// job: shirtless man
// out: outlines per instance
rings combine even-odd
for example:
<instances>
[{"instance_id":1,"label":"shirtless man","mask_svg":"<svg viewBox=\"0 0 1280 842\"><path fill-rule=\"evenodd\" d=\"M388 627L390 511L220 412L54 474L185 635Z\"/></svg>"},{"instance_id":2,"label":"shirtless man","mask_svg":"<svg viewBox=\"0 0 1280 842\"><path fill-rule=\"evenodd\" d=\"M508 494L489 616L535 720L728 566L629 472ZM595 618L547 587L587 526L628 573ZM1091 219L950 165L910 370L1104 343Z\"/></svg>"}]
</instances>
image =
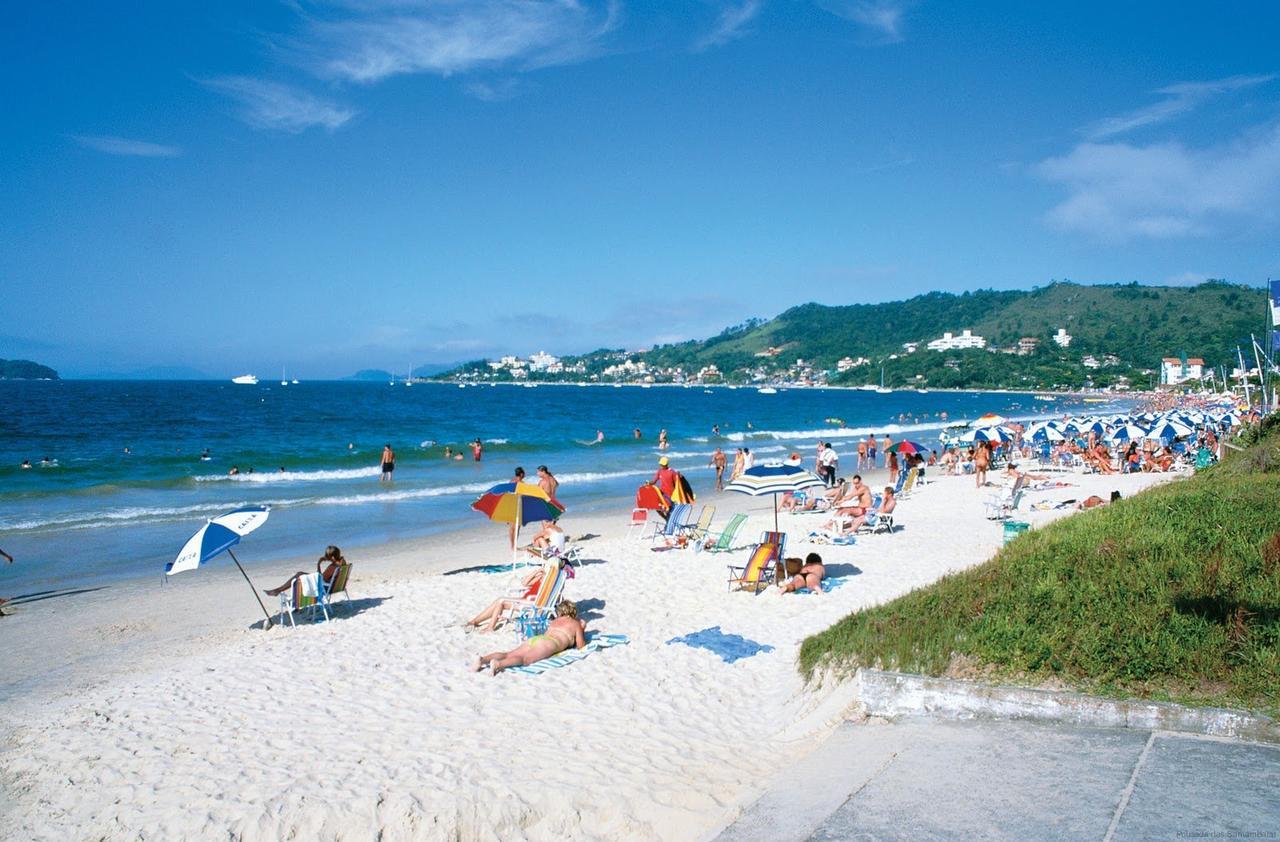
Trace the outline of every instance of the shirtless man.
<instances>
[{"instance_id":1,"label":"shirtless man","mask_svg":"<svg viewBox=\"0 0 1280 842\"><path fill-rule=\"evenodd\" d=\"M850 515L856 517L863 515L872 506L872 495L870 489L863 483L861 475L856 475L852 478L847 495L835 503L838 515Z\"/></svg>"},{"instance_id":2,"label":"shirtless man","mask_svg":"<svg viewBox=\"0 0 1280 842\"><path fill-rule=\"evenodd\" d=\"M867 455L869 468L873 470L877 467L877 443L874 434L869 434L867 441Z\"/></svg>"},{"instance_id":3,"label":"shirtless man","mask_svg":"<svg viewBox=\"0 0 1280 842\"><path fill-rule=\"evenodd\" d=\"M539 465L537 469L538 485L550 498L555 498L559 483L549 470L546 465Z\"/></svg>"},{"instance_id":4,"label":"shirtless man","mask_svg":"<svg viewBox=\"0 0 1280 842\"><path fill-rule=\"evenodd\" d=\"M866 441L859 441L857 447L857 464L858 470L863 470L867 469L868 446Z\"/></svg>"},{"instance_id":5,"label":"shirtless man","mask_svg":"<svg viewBox=\"0 0 1280 842\"><path fill-rule=\"evenodd\" d=\"M880 515L890 514L895 510L897 501L891 486L885 487L883 496L879 507L865 512L856 518L849 524L848 531L851 535L866 523L874 527Z\"/></svg>"},{"instance_id":6,"label":"shirtless man","mask_svg":"<svg viewBox=\"0 0 1280 842\"><path fill-rule=\"evenodd\" d=\"M727 458L722 449L718 446L713 453L709 464L715 469L716 479L716 491L724 491L723 478L727 465Z\"/></svg>"},{"instance_id":7,"label":"shirtless man","mask_svg":"<svg viewBox=\"0 0 1280 842\"><path fill-rule=\"evenodd\" d=\"M496 652L477 657L471 665L472 671L479 672L487 666L493 676L513 666L528 665L553 656L572 647L582 649L585 645L585 623L577 617L576 604L570 601L563 601L556 609L556 619L552 620L543 634L533 636L516 648L505 652Z\"/></svg>"},{"instance_id":8,"label":"shirtless man","mask_svg":"<svg viewBox=\"0 0 1280 842\"><path fill-rule=\"evenodd\" d=\"M380 481L386 482L392 480L392 473L395 468L395 454L388 442L384 447L381 459L381 476Z\"/></svg>"}]
</instances>

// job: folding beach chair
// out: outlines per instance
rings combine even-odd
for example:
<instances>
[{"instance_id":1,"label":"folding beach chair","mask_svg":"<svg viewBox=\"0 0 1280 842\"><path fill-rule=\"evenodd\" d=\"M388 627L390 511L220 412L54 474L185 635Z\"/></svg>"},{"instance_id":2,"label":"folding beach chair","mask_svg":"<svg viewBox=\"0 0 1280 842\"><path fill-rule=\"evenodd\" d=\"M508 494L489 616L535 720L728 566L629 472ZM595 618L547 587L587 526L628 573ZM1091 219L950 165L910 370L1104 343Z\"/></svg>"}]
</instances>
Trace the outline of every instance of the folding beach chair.
<instances>
[{"instance_id":1,"label":"folding beach chair","mask_svg":"<svg viewBox=\"0 0 1280 842\"><path fill-rule=\"evenodd\" d=\"M685 536L692 542L699 542L705 539L708 533L716 511L716 506L704 506L696 523L683 525L679 527L681 534Z\"/></svg>"},{"instance_id":2,"label":"folding beach chair","mask_svg":"<svg viewBox=\"0 0 1280 842\"><path fill-rule=\"evenodd\" d=\"M692 504L683 503L673 505L665 525L662 529L655 528L651 536L651 541L656 540L660 537L665 538L669 542L673 542L679 537L681 530L689 526L689 519L692 513Z\"/></svg>"},{"instance_id":3,"label":"folding beach chair","mask_svg":"<svg viewBox=\"0 0 1280 842\"><path fill-rule=\"evenodd\" d=\"M896 492L895 496L902 498L909 496L912 491L915 484L918 472L918 468L911 468L908 472L900 490Z\"/></svg>"},{"instance_id":4,"label":"folding beach chair","mask_svg":"<svg viewBox=\"0 0 1280 842\"><path fill-rule=\"evenodd\" d=\"M509 620L521 615L538 619L549 619L561 599L563 590L568 577L568 565L563 563L558 559L551 559L544 564L542 579L538 590L532 598L509 598L507 606L503 610L503 615Z\"/></svg>"},{"instance_id":5,"label":"folding beach chair","mask_svg":"<svg viewBox=\"0 0 1280 842\"><path fill-rule=\"evenodd\" d=\"M1007 519L1017 508L1023 496L1025 476L1019 475L1016 481L1003 492L989 497L985 504L987 519L1000 520Z\"/></svg>"},{"instance_id":6,"label":"folding beach chair","mask_svg":"<svg viewBox=\"0 0 1280 842\"><path fill-rule=\"evenodd\" d=\"M282 625L287 620L291 626L295 626L294 613L304 610L308 611L308 619L314 620L318 608L325 620L330 619L330 609L335 607L332 600L335 595L342 594L350 602L347 584L352 566L349 562L338 565L331 583L326 583L319 572L298 576L291 587L279 595L279 621Z\"/></svg>"},{"instance_id":7,"label":"folding beach chair","mask_svg":"<svg viewBox=\"0 0 1280 842\"><path fill-rule=\"evenodd\" d=\"M720 552L731 551L738 532L741 526L747 519L747 514L734 514L720 533L709 533L706 537L705 541L715 541L708 546L704 546L703 542L695 543L695 549L705 549L709 552Z\"/></svg>"},{"instance_id":8,"label":"folding beach chair","mask_svg":"<svg viewBox=\"0 0 1280 842\"><path fill-rule=\"evenodd\" d=\"M785 533L777 532L764 532L760 543L756 545L744 566L728 565L729 573L728 587L731 592L736 585L740 590L750 589L756 594L765 589L776 580L776 563L781 559L785 544Z\"/></svg>"},{"instance_id":9,"label":"folding beach chair","mask_svg":"<svg viewBox=\"0 0 1280 842\"><path fill-rule=\"evenodd\" d=\"M650 521L649 515L650 509L636 508L632 510L631 517L628 527L627 537L644 537Z\"/></svg>"}]
</instances>

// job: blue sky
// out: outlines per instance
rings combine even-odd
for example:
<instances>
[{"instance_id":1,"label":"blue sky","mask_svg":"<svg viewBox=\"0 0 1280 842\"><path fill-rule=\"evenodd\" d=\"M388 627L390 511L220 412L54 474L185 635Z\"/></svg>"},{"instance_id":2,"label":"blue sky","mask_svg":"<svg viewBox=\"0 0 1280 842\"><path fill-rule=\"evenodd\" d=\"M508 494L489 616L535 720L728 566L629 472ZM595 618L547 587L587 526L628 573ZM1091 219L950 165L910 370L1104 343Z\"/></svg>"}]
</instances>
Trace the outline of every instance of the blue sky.
<instances>
[{"instance_id":1,"label":"blue sky","mask_svg":"<svg viewBox=\"0 0 1280 842\"><path fill-rule=\"evenodd\" d=\"M201 4L27 4L10 8L0 39L7 128L0 136L0 274L5 284L0 356L36 358L72 375L174 365L221 375L289 369L310 378L543 349L563 353L708 336L728 324L811 300L836 304L897 299L933 289L1025 288L1063 278L1086 282L1192 283L1213 276L1259 285L1280 269L1280 63L1273 46L1280 19L1277 4L1064 4L758 0L664 2L345 0L273 3L262 1Z\"/></svg>"}]
</instances>

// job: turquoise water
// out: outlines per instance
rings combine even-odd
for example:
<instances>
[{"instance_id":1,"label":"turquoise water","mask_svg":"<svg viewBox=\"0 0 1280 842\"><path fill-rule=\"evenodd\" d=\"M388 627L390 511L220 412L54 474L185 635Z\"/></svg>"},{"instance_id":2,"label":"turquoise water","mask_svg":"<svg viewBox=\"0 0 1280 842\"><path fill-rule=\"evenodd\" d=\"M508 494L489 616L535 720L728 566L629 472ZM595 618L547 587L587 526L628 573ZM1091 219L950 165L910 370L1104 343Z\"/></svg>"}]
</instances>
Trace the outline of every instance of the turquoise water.
<instances>
[{"instance_id":1,"label":"turquoise water","mask_svg":"<svg viewBox=\"0 0 1280 842\"><path fill-rule=\"evenodd\" d=\"M797 451L809 458L818 439L831 439L842 453L870 432L936 443L943 410L955 421L993 411L1018 419L1081 410L1084 405L1068 398L1050 404L1009 393L932 393L793 389L766 396L750 389L479 386L463 389L446 384L326 383L235 385L228 382L0 382L6 413L0 420L0 546L20 560L0 572L0 589L159 574L204 518L239 505L264 502L274 507L269 523L246 539L239 554L245 563L318 552L328 543L357 547L485 523L467 507L477 494L523 466L532 477L537 464L547 464L563 483L559 496L571 516L627 498L655 469L658 429L668 429L672 464L689 476L696 490L709 490L712 474L707 465L712 448L748 446L763 460ZM460 448L477 436L486 443L483 462L442 459L444 445ZM379 482L380 449L389 441L398 454L393 483ZM504 529L495 525L495 551L500 551ZM598 428L605 442L590 446Z\"/></svg>"}]
</instances>

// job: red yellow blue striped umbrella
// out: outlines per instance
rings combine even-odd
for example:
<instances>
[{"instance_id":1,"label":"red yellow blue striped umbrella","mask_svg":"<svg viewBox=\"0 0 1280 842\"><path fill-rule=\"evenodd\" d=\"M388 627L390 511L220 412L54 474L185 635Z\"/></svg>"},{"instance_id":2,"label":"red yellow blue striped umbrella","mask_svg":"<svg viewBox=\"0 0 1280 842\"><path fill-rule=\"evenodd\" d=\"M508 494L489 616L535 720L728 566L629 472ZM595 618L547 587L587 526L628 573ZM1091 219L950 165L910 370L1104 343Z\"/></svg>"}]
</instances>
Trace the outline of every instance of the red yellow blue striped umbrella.
<instances>
[{"instance_id":1,"label":"red yellow blue striped umbrella","mask_svg":"<svg viewBox=\"0 0 1280 842\"><path fill-rule=\"evenodd\" d=\"M515 524L513 543L513 554L518 543L518 534L520 526L536 521L556 520L565 512L565 506L550 496L538 485L521 482L509 482L493 486L472 503L471 508L486 515L491 521Z\"/></svg>"}]
</instances>

